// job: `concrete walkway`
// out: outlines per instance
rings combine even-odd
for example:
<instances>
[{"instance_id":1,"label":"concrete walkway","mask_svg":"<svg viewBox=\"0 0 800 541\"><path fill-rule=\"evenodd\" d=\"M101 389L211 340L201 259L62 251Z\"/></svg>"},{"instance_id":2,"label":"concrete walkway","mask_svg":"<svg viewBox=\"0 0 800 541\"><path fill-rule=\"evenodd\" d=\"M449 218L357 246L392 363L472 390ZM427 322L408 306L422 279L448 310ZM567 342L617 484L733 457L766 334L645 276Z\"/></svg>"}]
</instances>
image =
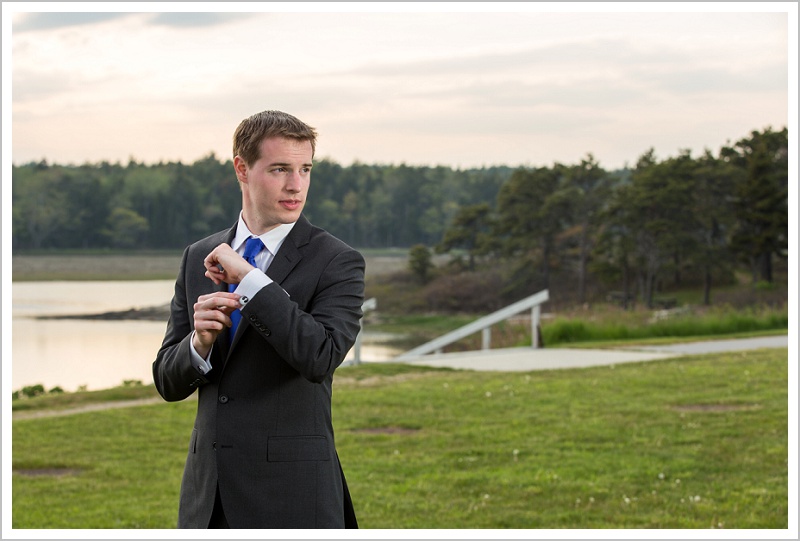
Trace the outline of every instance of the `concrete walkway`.
<instances>
[{"instance_id":1,"label":"concrete walkway","mask_svg":"<svg viewBox=\"0 0 800 541\"><path fill-rule=\"evenodd\" d=\"M528 371L578 368L665 359L688 355L767 348L788 348L788 335L755 338L695 342L666 345L641 346L616 349L520 348L499 349L495 350L438 354L428 355L402 361L419 365L481 371Z\"/></svg>"}]
</instances>

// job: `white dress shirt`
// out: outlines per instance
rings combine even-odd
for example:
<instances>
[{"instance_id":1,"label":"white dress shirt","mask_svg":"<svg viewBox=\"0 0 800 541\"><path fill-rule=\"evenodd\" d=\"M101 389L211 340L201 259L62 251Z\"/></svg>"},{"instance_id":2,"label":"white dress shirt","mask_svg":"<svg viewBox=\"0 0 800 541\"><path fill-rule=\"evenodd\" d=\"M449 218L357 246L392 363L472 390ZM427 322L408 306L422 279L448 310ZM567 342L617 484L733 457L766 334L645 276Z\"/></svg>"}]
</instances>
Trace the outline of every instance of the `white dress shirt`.
<instances>
[{"instance_id":1,"label":"white dress shirt","mask_svg":"<svg viewBox=\"0 0 800 541\"><path fill-rule=\"evenodd\" d=\"M282 224L259 236L265 247L255 258L256 268L249 272L236 287L235 292L240 295L240 309L264 287L273 282L265 273L277 252L293 227L294 223L289 224ZM239 255L243 255L246 241L250 238L257 236L252 234L246 225L240 212L236 233L231 245ZM204 374L212 369L210 362L198 354L192 343L191 348L193 366ZM210 358L211 349L207 356Z\"/></svg>"}]
</instances>

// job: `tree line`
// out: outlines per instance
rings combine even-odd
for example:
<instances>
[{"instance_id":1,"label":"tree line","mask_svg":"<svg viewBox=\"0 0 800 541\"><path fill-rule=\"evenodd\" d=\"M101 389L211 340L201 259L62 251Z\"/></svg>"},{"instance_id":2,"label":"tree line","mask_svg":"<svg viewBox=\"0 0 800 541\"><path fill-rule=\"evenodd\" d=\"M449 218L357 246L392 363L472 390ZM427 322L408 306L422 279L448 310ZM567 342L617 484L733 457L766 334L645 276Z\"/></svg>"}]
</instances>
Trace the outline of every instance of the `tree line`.
<instances>
[{"instance_id":1,"label":"tree line","mask_svg":"<svg viewBox=\"0 0 800 541\"><path fill-rule=\"evenodd\" d=\"M651 148L639 157L634 167L607 172L590 153L578 164L510 168L505 166L465 169L400 165L341 165L327 158L314 163L311 188L305 211L310 220L357 248L429 246L440 252L466 253L466 269L500 258L519 262L521 276L534 272L546 288L551 269L569 267L575 270L580 296L585 297L586 277L590 272L620 284L626 298L633 290L650 299L658 277L670 272L678 280L687 269L704 274L707 289L715 272L733 265L747 264L755 280L771 282L774 257L786 257L788 246L788 131L768 128L697 157L687 151L660 160ZM180 249L196 239L234 224L242 201L231 160L220 160L212 154L190 164L170 162L146 165L131 158L127 165L106 162L74 166L34 162L12 167L12 250L73 249Z\"/></svg>"},{"instance_id":2,"label":"tree line","mask_svg":"<svg viewBox=\"0 0 800 541\"><path fill-rule=\"evenodd\" d=\"M212 154L191 164L173 163L143 164L131 159L127 165L104 163L69 166L38 162L12 167L13 250L66 249L181 249L194 240L235 224L241 205L241 196L231 160L221 161ZM416 243L436 244L459 207L493 199L513 170L508 167L455 170L445 167L415 167L404 165L369 165L357 163L345 167L329 159L322 159L314 163L310 193L304 212L311 221L352 245L361 248L406 247Z\"/></svg>"},{"instance_id":3,"label":"tree line","mask_svg":"<svg viewBox=\"0 0 800 541\"><path fill-rule=\"evenodd\" d=\"M570 269L575 277L578 302L585 303L588 274L620 285L622 303L638 297L651 307L659 280L670 274L672 284L681 285L684 273L702 277L705 304L709 304L712 280L745 265L755 282L773 283L773 261L788 256L788 131L767 129L722 147L717 154L707 151L696 158L687 150L674 157L658 160L652 149L641 155L633 169L608 172L590 154L578 164L516 169L499 190L495 202L460 207L436 250L445 253L458 248L467 254L466 268L474 269L477 261L514 260L519 280L538 281L540 288L549 288L551 269Z\"/></svg>"}]
</instances>

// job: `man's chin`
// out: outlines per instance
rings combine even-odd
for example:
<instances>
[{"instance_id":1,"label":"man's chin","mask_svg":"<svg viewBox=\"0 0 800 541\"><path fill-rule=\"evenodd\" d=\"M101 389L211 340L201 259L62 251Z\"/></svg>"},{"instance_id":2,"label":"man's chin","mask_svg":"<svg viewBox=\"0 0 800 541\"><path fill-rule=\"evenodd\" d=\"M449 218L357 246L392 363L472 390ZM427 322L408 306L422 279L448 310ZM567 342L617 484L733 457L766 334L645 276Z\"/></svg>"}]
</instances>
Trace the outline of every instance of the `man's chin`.
<instances>
[{"instance_id":1,"label":"man's chin","mask_svg":"<svg viewBox=\"0 0 800 541\"><path fill-rule=\"evenodd\" d=\"M288 212L283 212L280 217L281 223L285 224L289 224L294 223L298 220L302 213L302 208L294 211Z\"/></svg>"}]
</instances>

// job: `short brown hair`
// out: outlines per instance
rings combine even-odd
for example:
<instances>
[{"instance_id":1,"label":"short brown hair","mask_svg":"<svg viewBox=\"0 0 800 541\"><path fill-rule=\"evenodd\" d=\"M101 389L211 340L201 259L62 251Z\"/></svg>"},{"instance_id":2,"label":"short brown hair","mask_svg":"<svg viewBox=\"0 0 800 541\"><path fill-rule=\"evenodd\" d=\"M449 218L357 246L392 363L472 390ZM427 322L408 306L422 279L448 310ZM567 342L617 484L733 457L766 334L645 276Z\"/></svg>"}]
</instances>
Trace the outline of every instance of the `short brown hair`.
<instances>
[{"instance_id":1,"label":"short brown hair","mask_svg":"<svg viewBox=\"0 0 800 541\"><path fill-rule=\"evenodd\" d=\"M272 137L281 137L310 142L312 149L312 157L314 156L317 133L315 129L289 114L270 110L257 113L242 121L235 131L233 138L233 154L234 158L238 155L249 165L254 164L260 157L260 145L266 139Z\"/></svg>"}]
</instances>

